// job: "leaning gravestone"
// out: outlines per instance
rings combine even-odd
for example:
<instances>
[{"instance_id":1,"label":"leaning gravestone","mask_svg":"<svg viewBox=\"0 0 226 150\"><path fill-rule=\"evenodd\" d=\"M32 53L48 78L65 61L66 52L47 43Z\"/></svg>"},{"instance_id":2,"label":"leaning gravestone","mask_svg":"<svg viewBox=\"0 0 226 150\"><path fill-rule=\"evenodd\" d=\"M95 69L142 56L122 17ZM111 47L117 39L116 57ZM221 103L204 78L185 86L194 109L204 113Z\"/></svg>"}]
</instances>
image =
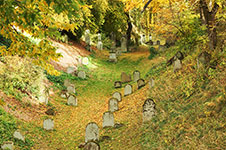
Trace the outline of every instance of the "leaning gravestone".
<instances>
[{"instance_id":1,"label":"leaning gravestone","mask_svg":"<svg viewBox=\"0 0 226 150\"><path fill-rule=\"evenodd\" d=\"M145 86L145 81L143 79L139 79L138 81L137 79L137 83L138 89L139 89Z\"/></svg>"},{"instance_id":2,"label":"leaning gravestone","mask_svg":"<svg viewBox=\"0 0 226 150\"><path fill-rule=\"evenodd\" d=\"M79 71L78 73L78 77L84 79L86 78L86 73L83 71Z\"/></svg>"},{"instance_id":3,"label":"leaning gravestone","mask_svg":"<svg viewBox=\"0 0 226 150\"><path fill-rule=\"evenodd\" d=\"M100 150L100 145L97 143L93 142L89 142L85 144L84 149L85 150Z\"/></svg>"},{"instance_id":4,"label":"leaning gravestone","mask_svg":"<svg viewBox=\"0 0 226 150\"><path fill-rule=\"evenodd\" d=\"M53 130L54 126L54 123L52 119L46 119L45 121L44 119L43 128L46 130Z\"/></svg>"},{"instance_id":5,"label":"leaning gravestone","mask_svg":"<svg viewBox=\"0 0 226 150\"><path fill-rule=\"evenodd\" d=\"M131 75L128 75L124 72L122 72L121 75L121 81L122 83L126 83L131 81Z\"/></svg>"},{"instance_id":6,"label":"leaning gravestone","mask_svg":"<svg viewBox=\"0 0 226 150\"><path fill-rule=\"evenodd\" d=\"M108 110L111 112L117 111L118 109L118 100L115 98L111 98L108 103Z\"/></svg>"},{"instance_id":7,"label":"leaning gravestone","mask_svg":"<svg viewBox=\"0 0 226 150\"><path fill-rule=\"evenodd\" d=\"M146 100L143 105L143 122L146 122L151 120L155 114L156 113L155 104L153 100L149 98L149 99Z\"/></svg>"},{"instance_id":8,"label":"leaning gravestone","mask_svg":"<svg viewBox=\"0 0 226 150\"><path fill-rule=\"evenodd\" d=\"M98 125L94 122L89 123L86 127L85 137L85 141L86 143L92 141L98 141L99 139L99 129Z\"/></svg>"},{"instance_id":9,"label":"leaning gravestone","mask_svg":"<svg viewBox=\"0 0 226 150\"><path fill-rule=\"evenodd\" d=\"M74 67L68 67L67 70L68 75L69 74L73 74L76 70L76 68Z\"/></svg>"},{"instance_id":10,"label":"leaning gravestone","mask_svg":"<svg viewBox=\"0 0 226 150\"><path fill-rule=\"evenodd\" d=\"M24 137L19 131L15 131L13 135L14 138L22 141L25 142L25 138Z\"/></svg>"},{"instance_id":11,"label":"leaning gravestone","mask_svg":"<svg viewBox=\"0 0 226 150\"><path fill-rule=\"evenodd\" d=\"M112 62L117 62L117 57L116 53L110 53L109 56L109 61Z\"/></svg>"},{"instance_id":12,"label":"leaning gravestone","mask_svg":"<svg viewBox=\"0 0 226 150\"><path fill-rule=\"evenodd\" d=\"M173 71L176 72L182 68L182 65L181 60L177 59L174 61Z\"/></svg>"},{"instance_id":13,"label":"leaning gravestone","mask_svg":"<svg viewBox=\"0 0 226 150\"><path fill-rule=\"evenodd\" d=\"M136 81L140 79L140 72L136 70L136 71L133 72L133 76L134 82L138 82Z\"/></svg>"},{"instance_id":14,"label":"leaning gravestone","mask_svg":"<svg viewBox=\"0 0 226 150\"><path fill-rule=\"evenodd\" d=\"M123 36L121 40L121 51L123 52L127 52L127 39Z\"/></svg>"},{"instance_id":15,"label":"leaning gravestone","mask_svg":"<svg viewBox=\"0 0 226 150\"><path fill-rule=\"evenodd\" d=\"M68 98L67 104L73 106L77 106L77 99L74 95L70 95Z\"/></svg>"},{"instance_id":16,"label":"leaning gravestone","mask_svg":"<svg viewBox=\"0 0 226 150\"><path fill-rule=\"evenodd\" d=\"M14 143L11 141L7 141L6 143L5 141L1 147L2 150L13 150L14 148Z\"/></svg>"},{"instance_id":17,"label":"leaning gravestone","mask_svg":"<svg viewBox=\"0 0 226 150\"><path fill-rule=\"evenodd\" d=\"M109 112L105 112L103 115L103 128L106 127L114 127L114 116L112 112L108 111Z\"/></svg>"},{"instance_id":18,"label":"leaning gravestone","mask_svg":"<svg viewBox=\"0 0 226 150\"><path fill-rule=\"evenodd\" d=\"M113 98L115 98L119 101L123 100L122 99L122 96L120 92L114 92L113 94Z\"/></svg>"},{"instance_id":19,"label":"leaning gravestone","mask_svg":"<svg viewBox=\"0 0 226 150\"><path fill-rule=\"evenodd\" d=\"M153 78L151 78L149 82L149 88L150 90L153 86L154 88L155 83Z\"/></svg>"},{"instance_id":20,"label":"leaning gravestone","mask_svg":"<svg viewBox=\"0 0 226 150\"><path fill-rule=\"evenodd\" d=\"M122 85L121 81L115 81L114 83L114 87L117 88L121 88L122 86Z\"/></svg>"},{"instance_id":21,"label":"leaning gravestone","mask_svg":"<svg viewBox=\"0 0 226 150\"><path fill-rule=\"evenodd\" d=\"M67 87L67 91L68 95L70 93L75 93L75 89L74 85L71 85Z\"/></svg>"},{"instance_id":22,"label":"leaning gravestone","mask_svg":"<svg viewBox=\"0 0 226 150\"><path fill-rule=\"evenodd\" d=\"M124 89L124 96L126 96L132 94L133 88L132 90L132 85L128 84L127 84Z\"/></svg>"}]
</instances>

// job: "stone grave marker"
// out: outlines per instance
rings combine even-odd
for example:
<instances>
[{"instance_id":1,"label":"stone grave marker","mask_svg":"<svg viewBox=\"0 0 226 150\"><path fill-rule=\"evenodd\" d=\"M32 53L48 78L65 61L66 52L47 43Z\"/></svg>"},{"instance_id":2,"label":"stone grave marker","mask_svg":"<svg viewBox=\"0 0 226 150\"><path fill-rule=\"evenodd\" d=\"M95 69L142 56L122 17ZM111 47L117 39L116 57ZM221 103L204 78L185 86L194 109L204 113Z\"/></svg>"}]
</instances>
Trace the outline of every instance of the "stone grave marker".
<instances>
[{"instance_id":1,"label":"stone grave marker","mask_svg":"<svg viewBox=\"0 0 226 150\"><path fill-rule=\"evenodd\" d=\"M7 141L6 143L5 141L1 147L2 150L13 150L14 148L14 143L11 141Z\"/></svg>"},{"instance_id":2,"label":"stone grave marker","mask_svg":"<svg viewBox=\"0 0 226 150\"><path fill-rule=\"evenodd\" d=\"M132 85L128 84L127 84L124 89L124 96L126 96L132 94L133 90Z\"/></svg>"},{"instance_id":3,"label":"stone grave marker","mask_svg":"<svg viewBox=\"0 0 226 150\"><path fill-rule=\"evenodd\" d=\"M127 39L123 36L121 39L121 51L123 52L127 52Z\"/></svg>"},{"instance_id":4,"label":"stone grave marker","mask_svg":"<svg viewBox=\"0 0 226 150\"><path fill-rule=\"evenodd\" d=\"M103 45L102 41L98 41L97 46L98 51L99 50L103 50Z\"/></svg>"},{"instance_id":5,"label":"stone grave marker","mask_svg":"<svg viewBox=\"0 0 226 150\"><path fill-rule=\"evenodd\" d=\"M126 83L131 81L131 75L128 75L124 72L122 72L121 75L121 81L122 83Z\"/></svg>"},{"instance_id":6,"label":"stone grave marker","mask_svg":"<svg viewBox=\"0 0 226 150\"><path fill-rule=\"evenodd\" d=\"M85 144L84 149L85 150L100 150L100 145L98 143L94 142L89 142Z\"/></svg>"},{"instance_id":7,"label":"stone grave marker","mask_svg":"<svg viewBox=\"0 0 226 150\"><path fill-rule=\"evenodd\" d=\"M91 45L90 34L90 30L88 29L86 30L85 31L85 41L87 45Z\"/></svg>"},{"instance_id":8,"label":"stone grave marker","mask_svg":"<svg viewBox=\"0 0 226 150\"><path fill-rule=\"evenodd\" d=\"M121 49L116 49L116 56L120 56L121 54Z\"/></svg>"},{"instance_id":9,"label":"stone grave marker","mask_svg":"<svg viewBox=\"0 0 226 150\"><path fill-rule=\"evenodd\" d=\"M139 89L145 86L145 80L143 79L139 79L138 81L137 79L137 83L138 89Z\"/></svg>"},{"instance_id":10,"label":"stone grave marker","mask_svg":"<svg viewBox=\"0 0 226 150\"><path fill-rule=\"evenodd\" d=\"M140 72L136 70L136 71L133 72L133 76L134 82L138 82L136 81L140 79Z\"/></svg>"},{"instance_id":11,"label":"stone grave marker","mask_svg":"<svg viewBox=\"0 0 226 150\"><path fill-rule=\"evenodd\" d=\"M115 81L114 83L114 87L117 88L121 88L122 86L122 85L121 81Z\"/></svg>"},{"instance_id":12,"label":"stone grave marker","mask_svg":"<svg viewBox=\"0 0 226 150\"><path fill-rule=\"evenodd\" d=\"M149 98L146 100L145 101L143 105L143 122L146 122L151 120L156 113L156 109L155 106L156 106L153 100Z\"/></svg>"},{"instance_id":13,"label":"stone grave marker","mask_svg":"<svg viewBox=\"0 0 226 150\"><path fill-rule=\"evenodd\" d=\"M89 59L87 57L83 57L81 60L82 64L84 65L88 65L89 63Z\"/></svg>"},{"instance_id":14,"label":"stone grave marker","mask_svg":"<svg viewBox=\"0 0 226 150\"><path fill-rule=\"evenodd\" d=\"M73 106L77 106L77 99L74 95L70 95L68 98L67 104Z\"/></svg>"},{"instance_id":15,"label":"stone grave marker","mask_svg":"<svg viewBox=\"0 0 226 150\"><path fill-rule=\"evenodd\" d=\"M154 88L155 82L153 78L152 77L149 81L149 88L150 90L153 86Z\"/></svg>"},{"instance_id":16,"label":"stone grave marker","mask_svg":"<svg viewBox=\"0 0 226 150\"><path fill-rule=\"evenodd\" d=\"M118 109L118 100L115 98L111 98L108 103L108 110L111 112L117 111Z\"/></svg>"},{"instance_id":17,"label":"stone grave marker","mask_svg":"<svg viewBox=\"0 0 226 150\"><path fill-rule=\"evenodd\" d=\"M86 77L86 73L83 71L79 71L78 73L78 77L82 79L85 79Z\"/></svg>"},{"instance_id":18,"label":"stone grave marker","mask_svg":"<svg viewBox=\"0 0 226 150\"><path fill-rule=\"evenodd\" d=\"M141 45L145 44L145 40L146 42L145 38L146 38L144 34L140 36L140 41Z\"/></svg>"},{"instance_id":19,"label":"stone grave marker","mask_svg":"<svg viewBox=\"0 0 226 150\"><path fill-rule=\"evenodd\" d=\"M109 61L112 62L117 62L117 57L116 53L112 53L112 51L109 55Z\"/></svg>"},{"instance_id":20,"label":"stone grave marker","mask_svg":"<svg viewBox=\"0 0 226 150\"><path fill-rule=\"evenodd\" d=\"M176 59L173 64L174 64L173 67L173 71L176 72L182 68L182 65L181 60L177 59Z\"/></svg>"},{"instance_id":21,"label":"stone grave marker","mask_svg":"<svg viewBox=\"0 0 226 150\"><path fill-rule=\"evenodd\" d=\"M99 41L103 40L101 38L101 33L98 33L97 37L98 35L98 41Z\"/></svg>"},{"instance_id":22,"label":"stone grave marker","mask_svg":"<svg viewBox=\"0 0 226 150\"><path fill-rule=\"evenodd\" d=\"M108 111L109 112L105 112L103 115L103 128L106 127L114 127L114 116L112 112Z\"/></svg>"},{"instance_id":23,"label":"stone grave marker","mask_svg":"<svg viewBox=\"0 0 226 150\"><path fill-rule=\"evenodd\" d=\"M76 70L76 68L74 67L68 67L67 70L68 75L69 74L73 74Z\"/></svg>"},{"instance_id":24,"label":"stone grave marker","mask_svg":"<svg viewBox=\"0 0 226 150\"><path fill-rule=\"evenodd\" d=\"M52 119L47 119L45 120L44 120L43 124L43 128L46 130L53 130L54 126L54 123Z\"/></svg>"},{"instance_id":25,"label":"stone grave marker","mask_svg":"<svg viewBox=\"0 0 226 150\"><path fill-rule=\"evenodd\" d=\"M156 42L157 45L160 45L160 41L158 39Z\"/></svg>"},{"instance_id":26,"label":"stone grave marker","mask_svg":"<svg viewBox=\"0 0 226 150\"><path fill-rule=\"evenodd\" d=\"M75 89L74 85L71 85L67 87L67 92L68 94L73 93L75 93Z\"/></svg>"},{"instance_id":27,"label":"stone grave marker","mask_svg":"<svg viewBox=\"0 0 226 150\"><path fill-rule=\"evenodd\" d=\"M67 90L62 90L61 93L60 97L62 98L66 98L70 95L67 93Z\"/></svg>"},{"instance_id":28,"label":"stone grave marker","mask_svg":"<svg viewBox=\"0 0 226 150\"><path fill-rule=\"evenodd\" d=\"M65 79L64 82L64 86L67 87L70 85L70 80L69 79Z\"/></svg>"},{"instance_id":29,"label":"stone grave marker","mask_svg":"<svg viewBox=\"0 0 226 150\"><path fill-rule=\"evenodd\" d=\"M25 142L25 138L24 137L19 131L15 131L13 135L14 138L22 141Z\"/></svg>"},{"instance_id":30,"label":"stone grave marker","mask_svg":"<svg viewBox=\"0 0 226 150\"><path fill-rule=\"evenodd\" d=\"M113 98L115 98L119 101L123 100L122 99L122 96L120 92L114 92L113 94Z\"/></svg>"},{"instance_id":31,"label":"stone grave marker","mask_svg":"<svg viewBox=\"0 0 226 150\"><path fill-rule=\"evenodd\" d=\"M85 141L86 143L92 141L98 141L99 139L99 129L98 125L94 122L89 123L86 127L85 137Z\"/></svg>"}]
</instances>

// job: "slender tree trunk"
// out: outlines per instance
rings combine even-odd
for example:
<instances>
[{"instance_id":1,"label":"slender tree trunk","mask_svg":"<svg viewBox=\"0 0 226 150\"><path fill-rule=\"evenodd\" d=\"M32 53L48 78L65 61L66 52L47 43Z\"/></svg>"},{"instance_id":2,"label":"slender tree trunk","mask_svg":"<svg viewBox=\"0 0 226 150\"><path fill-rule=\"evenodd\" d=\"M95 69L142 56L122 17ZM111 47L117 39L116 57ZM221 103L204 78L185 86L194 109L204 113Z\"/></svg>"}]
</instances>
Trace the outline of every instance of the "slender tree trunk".
<instances>
[{"instance_id":1,"label":"slender tree trunk","mask_svg":"<svg viewBox=\"0 0 226 150\"><path fill-rule=\"evenodd\" d=\"M127 41L127 51L130 51L129 47L131 42L131 37L132 27L132 23L131 22L129 13L125 12L127 13L125 13L127 17L127 22L128 26L126 34L127 36L126 35Z\"/></svg>"},{"instance_id":2,"label":"slender tree trunk","mask_svg":"<svg viewBox=\"0 0 226 150\"><path fill-rule=\"evenodd\" d=\"M214 5L211 11L208 10L208 6L206 2L207 1L201 0L200 1L200 9L201 9L200 13L200 17L204 17L204 21L207 27L208 34L209 40L209 46L211 50L212 48L212 50L216 48L217 44L217 37L216 24L216 20L215 22L216 18L215 17L219 7L220 6L216 3L214 3Z\"/></svg>"}]
</instances>

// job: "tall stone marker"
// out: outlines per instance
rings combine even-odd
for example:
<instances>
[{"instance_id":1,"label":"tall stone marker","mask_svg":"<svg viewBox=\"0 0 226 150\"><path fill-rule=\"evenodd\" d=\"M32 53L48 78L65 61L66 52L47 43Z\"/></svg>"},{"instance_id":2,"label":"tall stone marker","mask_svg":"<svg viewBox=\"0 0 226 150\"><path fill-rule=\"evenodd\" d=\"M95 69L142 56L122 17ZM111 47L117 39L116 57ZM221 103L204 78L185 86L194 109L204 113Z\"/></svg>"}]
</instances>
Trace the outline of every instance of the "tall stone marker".
<instances>
[{"instance_id":1,"label":"tall stone marker","mask_svg":"<svg viewBox=\"0 0 226 150\"><path fill-rule=\"evenodd\" d=\"M85 136L85 141L86 143L92 141L98 141L99 139L99 129L98 125L94 122L89 123L86 127Z\"/></svg>"},{"instance_id":2,"label":"tall stone marker","mask_svg":"<svg viewBox=\"0 0 226 150\"><path fill-rule=\"evenodd\" d=\"M103 45L102 41L98 41L97 46L98 51L99 50L103 50Z\"/></svg>"},{"instance_id":3,"label":"tall stone marker","mask_svg":"<svg viewBox=\"0 0 226 150\"><path fill-rule=\"evenodd\" d=\"M108 110L111 112L117 111L118 109L118 100L115 98L111 98L108 103Z\"/></svg>"},{"instance_id":4,"label":"tall stone marker","mask_svg":"<svg viewBox=\"0 0 226 150\"><path fill-rule=\"evenodd\" d=\"M136 70L136 71L133 72L133 78L134 82L137 82L138 79L139 81L140 77L140 72Z\"/></svg>"},{"instance_id":5,"label":"tall stone marker","mask_svg":"<svg viewBox=\"0 0 226 150\"><path fill-rule=\"evenodd\" d=\"M91 48L90 50L91 43L90 34L90 30L88 28L85 32L85 41L87 45L87 50L89 50L90 52Z\"/></svg>"},{"instance_id":6,"label":"tall stone marker","mask_svg":"<svg viewBox=\"0 0 226 150\"><path fill-rule=\"evenodd\" d=\"M139 79L138 81L137 79L137 83L138 89L139 89L145 86L145 80L143 79Z\"/></svg>"},{"instance_id":7,"label":"tall stone marker","mask_svg":"<svg viewBox=\"0 0 226 150\"><path fill-rule=\"evenodd\" d=\"M121 51L123 52L127 52L127 39L123 36L121 39Z\"/></svg>"},{"instance_id":8,"label":"tall stone marker","mask_svg":"<svg viewBox=\"0 0 226 150\"><path fill-rule=\"evenodd\" d=\"M156 105L152 99L149 98L144 102L143 107L143 122L146 122L151 120L156 113L156 107L155 109Z\"/></svg>"},{"instance_id":9,"label":"tall stone marker","mask_svg":"<svg viewBox=\"0 0 226 150\"><path fill-rule=\"evenodd\" d=\"M98 143L94 142L89 142L85 144L84 149L85 150L100 150L100 145Z\"/></svg>"},{"instance_id":10,"label":"tall stone marker","mask_svg":"<svg viewBox=\"0 0 226 150\"><path fill-rule=\"evenodd\" d=\"M44 119L43 128L46 130L53 130L54 126L54 123L52 119L46 119L45 121Z\"/></svg>"},{"instance_id":11,"label":"tall stone marker","mask_svg":"<svg viewBox=\"0 0 226 150\"><path fill-rule=\"evenodd\" d=\"M114 116L112 112L108 111L109 112L105 112L103 115L103 128L106 127L114 127Z\"/></svg>"},{"instance_id":12,"label":"tall stone marker","mask_svg":"<svg viewBox=\"0 0 226 150\"><path fill-rule=\"evenodd\" d=\"M122 96L120 92L114 92L113 94L113 98L115 98L119 101L123 100L122 99Z\"/></svg>"},{"instance_id":13,"label":"tall stone marker","mask_svg":"<svg viewBox=\"0 0 226 150\"><path fill-rule=\"evenodd\" d=\"M74 95L70 95L68 98L67 104L73 106L77 106L77 99Z\"/></svg>"},{"instance_id":14,"label":"tall stone marker","mask_svg":"<svg viewBox=\"0 0 226 150\"><path fill-rule=\"evenodd\" d=\"M128 84L127 84L124 89L124 96L126 96L132 94L133 90L132 85Z\"/></svg>"}]
</instances>

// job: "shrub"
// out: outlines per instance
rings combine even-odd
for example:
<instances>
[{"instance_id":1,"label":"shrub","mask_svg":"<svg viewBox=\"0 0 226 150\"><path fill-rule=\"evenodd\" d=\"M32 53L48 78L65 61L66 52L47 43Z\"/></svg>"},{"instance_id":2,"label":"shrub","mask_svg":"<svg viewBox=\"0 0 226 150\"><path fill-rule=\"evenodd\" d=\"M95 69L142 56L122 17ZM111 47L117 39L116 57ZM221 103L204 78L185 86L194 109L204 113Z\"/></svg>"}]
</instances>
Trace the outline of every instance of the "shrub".
<instances>
[{"instance_id":1,"label":"shrub","mask_svg":"<svg viewBox=\"0 0 226 150\"><path fill-rule=\"evenodd\" d=\"M151 59L155 57L157 53L157 52L154 47L151 47L149 51L150 51L150 55L149 55L148 59Z\"/></svg>"}]
</instances>

